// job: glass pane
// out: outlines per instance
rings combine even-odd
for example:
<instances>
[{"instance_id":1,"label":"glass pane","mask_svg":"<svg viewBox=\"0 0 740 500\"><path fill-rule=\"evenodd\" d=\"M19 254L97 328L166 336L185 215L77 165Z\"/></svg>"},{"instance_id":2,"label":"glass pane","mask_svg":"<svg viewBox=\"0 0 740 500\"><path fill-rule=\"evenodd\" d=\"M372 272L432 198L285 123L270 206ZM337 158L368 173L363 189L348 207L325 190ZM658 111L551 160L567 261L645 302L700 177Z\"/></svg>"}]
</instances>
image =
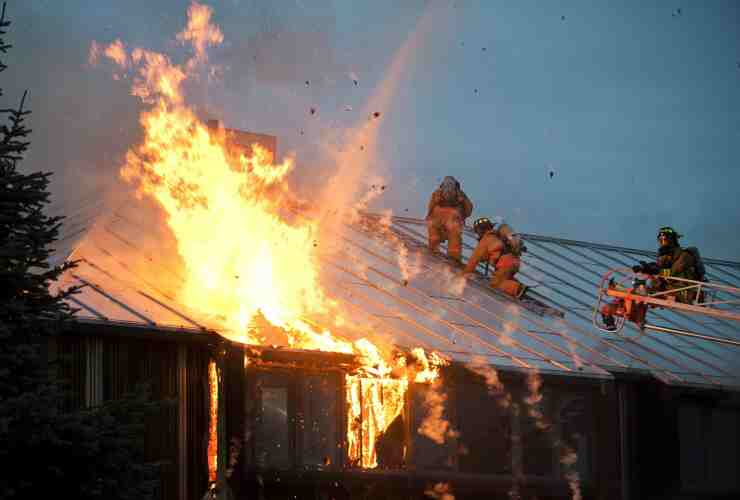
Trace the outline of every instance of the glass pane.
<instances>
[{"instance_id":1,"label":"glass pane","mask_svg":"<svg viewBox=\"0 0 740 500\"><path fill-rule=\"evenodd\" d=\"M284 387L261 387L261 410L258 419L258 433L256 445L256 458L258 466L267 467L289 468L291 464L289 445L288 410L288 390Z\"/></svg>"},{"instance_id":2,"label":"glass pane","mask_svg":"<svg viewBox=\"0 0 740 500\"><path fill-rule=\"evenodd\" d=\"M337 463L338 440L337 429L337 396L338 386L336 377L325 375L307 375L302 383L302 392L304 417L298 429L302 436L303 448L303 465L316 468L330 466Z\"/></svg>"}]
</instances>

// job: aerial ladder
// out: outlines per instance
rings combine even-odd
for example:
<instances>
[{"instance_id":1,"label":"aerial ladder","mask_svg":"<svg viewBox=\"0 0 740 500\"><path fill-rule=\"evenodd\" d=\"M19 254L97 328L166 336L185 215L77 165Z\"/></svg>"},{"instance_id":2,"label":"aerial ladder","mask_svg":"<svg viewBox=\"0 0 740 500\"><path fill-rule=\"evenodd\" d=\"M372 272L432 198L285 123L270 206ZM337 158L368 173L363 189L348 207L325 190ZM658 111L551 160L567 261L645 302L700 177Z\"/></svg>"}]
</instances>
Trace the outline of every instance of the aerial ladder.
<instances>
[{"instance_id":1,"label":"aerial ladder","mask_svg":"<svg viewBox=\"0 0 740 500\"><path fill-rule=\"evenodd\" d=\"M700 315L736 322L740 332L740 288L719 284L676 277L646 274L634 271L630 268L618 268L608 271L599 282L597 303L594 309L593 320L594 326L601 331L624 336L623 329L627 322L633 323L641 334L648 330L695 338L740 347L740 340L708 335L697 332L648 323L649 312L655 308L687 313L693 315ZM604 321L603 306L608 304L614 311L612 324L608 324ZM722 296L728 297L724 300L718 300Z\"/></svg>"}]
</instances>

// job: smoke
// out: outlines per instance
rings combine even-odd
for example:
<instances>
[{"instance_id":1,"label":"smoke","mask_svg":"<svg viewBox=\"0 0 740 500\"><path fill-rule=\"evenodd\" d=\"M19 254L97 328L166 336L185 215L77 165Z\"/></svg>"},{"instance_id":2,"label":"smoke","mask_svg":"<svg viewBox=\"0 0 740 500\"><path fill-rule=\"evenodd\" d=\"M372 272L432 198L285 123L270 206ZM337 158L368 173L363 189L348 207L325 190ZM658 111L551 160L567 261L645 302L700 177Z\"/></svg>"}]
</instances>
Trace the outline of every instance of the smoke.
<instances>
[{"instance_id":1,"label":"smoke","mask_svg":"<svg viewBox=\"0 0 740 500\"><path fill-rule=\"evenodd\" d=\"M432 384L428 386L423 404L426 411L426 414L418 429L419 434L423 435L438 444L443 444L447 439L459 437L459 433L453 429L449 421L445 418L444 414L445 404L447 400L447 396L443 391L442 381L438 378Z\"/></svg>"},{"instance_id":2,"label":"smoke","mask_svg":"<svg viewBox=\"0 0 740 500\"><path fill-rule=\"evenodd\" d=\"M343 135L342 150L329 149L326 153L332 164L336 166L336 172L319 198L322 209L322 215L332 229L337 230L336 225L342 218L366 207L371 201L382 193L383 189L367 189L381 184L385 186L382 162L382 157L379 151L379 128L392 108L393 102L406 71L419 48L431 33L437 12L433 9L428 9L421 17L415 29L396 52L382 80L359 113L360 120Z\"/></svg>"},{"instance_id":3,"label":"smoke","mask_svg":"<svg viewBox=\"0 0 740 500\"><path fill-rule=\"evenodd\" d=\"M543 379L536 370L529 371L525 378L526 393L523 398L523 405L513 403L511 393L507 391L499 377L498 372L481 357L473 357L466 367L471 371L483 377L489 392L497 401L502 408L510 410L513 414L514 418L518 420L523 409L528 417L532 419L537 429L546 433L552 446L559 454L559 462L562 466L563 475L569 485L572 500L581 500L582 496L579 473L575 469L578 458L577 453L566 444L564 440L555 436L553 423L545 416L543 409ZM508 493L509 498L514 499L521 498L520 484L524 478L523 464L519 455L515 454L513 458L513 473L514 481ZM521 433L516 426L513 430L511 438L514 449L521 449L522 445Z\"/></svg>"},{"instance_id":4,"label":"smoke","mask_svg":"<svg viewBox=\"0 0 740 500\"><path fill-rule=\"evenodd\" d=\"M560 455L559 460L564 469L564 476L568 482L572 497L572 500L582 500L580 481L579 473L573 469L577 461L577 454L562 439L555 437L553 423L545 416L542 408L543 396L542 391L543 381L537 370L532 370L527 373L526 382L528 393L524 400L528 416L534 420L537 429L544 431L550 440L553 448L557 450Z\"/></svg>"},{"instance_id":5,"label":"smoke","mask_svg":"<svg viewBox=\"0 0 740 500\"><path fill-rule=\"evenodd\" d=\"M127 50L126 44L151 47L163 44L156 52L174 59L188 51L183 70L187 74L208 61L207 80L195 78L186 84L187 100L200 119L221 118L226 126L277 135L280 149L296 155L297 167L290 175L300 194L316 206L324 207L323 215L331 221L352 210L362 208L384 193L371 186L380 186L387 177L377 133L387 117L393 117L393 103L405 75L411 70L418 49L431 34L432 8L419 17L418 7L403 8L395 14L419 19L408 38L390 59L386 72L378 61L339 49L335 5L326 4L242 2L218 6L211 15L203 4L191 3L184 30L182 3L164 2L153 11L148 3L134 0L126 9L100 6L85 14L96 17L96 23L72 19L78 26L69 29L58 20L57 6L17 6L21 16L13 19L15 25L27 26L28 40L20 40L25 60L33 61L33 65L24 64L18 81L31 83L30 103L34 112L30 119L36 145L30 151L27 166L57 171L52 188L61 214L73 212L89 193L103 199L105 193L124 190L116 172L128 147L139 142L141 131L138 120L143 103L131 98L131 68L156 53ZM108 72L79 71L103 63L112 63L113 83ZM137 75L141 78L167 77L177 86L177 75ZM39 109L44 113L43 123L34 122ZM180 31L172 40L166 34ZM52 48L47 41L58 41ZM343 111L349 104L353 112Z\"/></svg>"},{"instance_id":6,"label":"smoke","mask_svg":"<svg viewBox=\"0 0 740 500\"><path fill-rule=\"evenodd\" d=\"M465 366L471 371L483 377L485 383L488 388L489 394L496 398L497 402L502 408L507 409L511 407L512 401L512 396L505 388L499 377L497 370L490 365L485 358L478 356L473 356L472 360Z\"/></svg>"},{"instance_id":7,"label":"smoke","mask_svg":"<svg viewBox=\"0 0 740 500\"><path fill-rule=\"evenodd\" d=\"M562 445L563 447L562 453L560 461L566 471L564 476L569 485L572 496L572 500L582 500L582 494L580 484L580 477L578 472L573 469L577 461L577 454L565 445Z\"/></svg>"}]
</instances>

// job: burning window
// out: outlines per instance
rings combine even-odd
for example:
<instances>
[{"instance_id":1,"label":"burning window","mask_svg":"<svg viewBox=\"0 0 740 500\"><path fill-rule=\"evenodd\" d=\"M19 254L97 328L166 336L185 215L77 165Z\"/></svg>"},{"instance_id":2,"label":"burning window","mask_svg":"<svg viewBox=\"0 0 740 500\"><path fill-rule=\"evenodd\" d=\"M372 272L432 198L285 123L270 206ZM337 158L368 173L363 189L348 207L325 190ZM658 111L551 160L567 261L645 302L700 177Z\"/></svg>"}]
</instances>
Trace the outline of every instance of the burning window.
<instances>
[{"instance_id":1,"label":"burning window","mask_svg":"<svg viewBox=\"0 0 740 500\"><path fill-rule=\"evenodd\" d=\"M399 468L405 463L405 425L403 417L405 402L405 396L408 384L405 380L365 378L356 376L349 376L346 381L349 412L347 416L348 422L348 458L351 466L365 468Z\"/></svg>"}]
</instances>

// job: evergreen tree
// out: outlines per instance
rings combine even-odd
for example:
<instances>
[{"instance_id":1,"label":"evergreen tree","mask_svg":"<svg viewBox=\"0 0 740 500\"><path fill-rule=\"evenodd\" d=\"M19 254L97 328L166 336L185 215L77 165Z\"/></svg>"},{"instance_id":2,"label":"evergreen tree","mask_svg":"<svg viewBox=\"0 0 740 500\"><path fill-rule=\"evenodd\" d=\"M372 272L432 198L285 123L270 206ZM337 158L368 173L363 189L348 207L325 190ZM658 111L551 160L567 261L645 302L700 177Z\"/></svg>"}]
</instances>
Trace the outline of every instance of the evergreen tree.
<instances>
[{"instance_id":1,"label":"evergreen tree","mask_svg":"<svg viewBox=\"0 0 740 500\"><path fill-rule=\"evenodd\" d=\"M48 261L62 222L62 217L50 217L43 213L49 202L49 172L22 173L18 168L29 145L24 119L30 113L25 108L26 92L16 109L0 109L0 197L0 465L0 499L11 498L35 499L53 496L80 499L153 499L157 486L157 466L145 460L143 450L144 420L148 412L157 407L141 392L95 408L69 409L62 385L52 377L45 354L50 337L58 334L71 319L73 312L63 300L77 290L71 289L52 294L48 287L75 263L50 267ZM0 18L0 53L5 54L11 46L5 42L6 29L10 24L5 18L5 3ZM7 67L0 60L0 73Z\"/></svg>"}]
</instances>

